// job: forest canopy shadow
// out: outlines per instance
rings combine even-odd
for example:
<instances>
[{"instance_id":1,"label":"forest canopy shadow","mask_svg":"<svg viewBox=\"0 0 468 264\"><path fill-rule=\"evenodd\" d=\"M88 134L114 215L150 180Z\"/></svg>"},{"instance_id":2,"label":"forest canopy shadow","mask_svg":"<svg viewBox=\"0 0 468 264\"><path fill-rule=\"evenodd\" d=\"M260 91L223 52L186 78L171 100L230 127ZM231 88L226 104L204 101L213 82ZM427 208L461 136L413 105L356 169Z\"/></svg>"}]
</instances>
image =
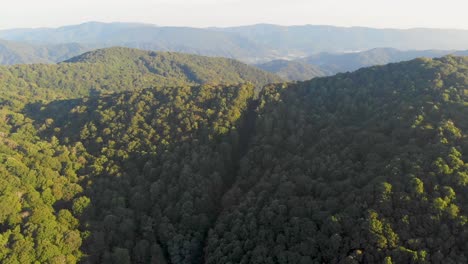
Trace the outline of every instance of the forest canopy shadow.
<instances>
[{"instance_id":1,"label":"forest canopy shadow","mask_svg":"<svg viewBox=\"0 0 468 264\"><path fill-rule=\"evenodd\" d=\"M57 137L63 145L81 145L86 157L86 165L79 173L85 196L90 199L90 203L80 216L81 229L86 238L81 248L87 256L83 259L83 263L202 263L207 233L220 211L221 197L234 181L240 156L247 151L247 144L254 127L256 103L253 99L254 87L250 85L226 86L206 86L153 89L80 99L56 101L46 105L32 104L25 107L25 113L35 120L43 138Z\"/></svg>"}]
</instances>

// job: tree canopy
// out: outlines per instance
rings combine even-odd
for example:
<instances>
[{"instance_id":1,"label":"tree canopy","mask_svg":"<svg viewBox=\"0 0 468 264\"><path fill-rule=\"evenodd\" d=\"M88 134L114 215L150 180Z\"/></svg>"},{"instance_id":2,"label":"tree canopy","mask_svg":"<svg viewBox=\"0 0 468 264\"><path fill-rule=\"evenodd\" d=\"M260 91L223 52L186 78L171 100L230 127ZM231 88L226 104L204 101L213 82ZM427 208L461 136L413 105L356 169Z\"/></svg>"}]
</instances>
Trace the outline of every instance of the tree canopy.
<instances>
[{"instance_id":1,"label":"tree canopy","mask_svg":"<svg viewBox=\"0 0 468 264\"><path fill-rule=\"evenodd\" d=\"M44 93L32 98L27 92L39 91L27 77L13 79L12 68L5 68L0 80L9 83L1 96L0 125L0 263L162 263L182 264L213 263L466 263L468 256L467 198L468 167L465 163L468 144L465 137L468 91L468 58L450 56L438 59L424 59L363 69L350 73L318 78L305 82L269 84L256 96L256 84L184 83L165 88L152 79L148 87L111 82L108 90L87 96L39 82L48 79L48 72L30 71ZM116 54L103 62L98 52L92 61L67 63L85 71L96 64L110 65L102 71L109 72L122 61ZM130 67L141 73L139 61L145 60L132 55ZM106 83L106 78L93 80L98 83ZM28 67L42 69L42 64Z\"/></svg>"}]
</instances>

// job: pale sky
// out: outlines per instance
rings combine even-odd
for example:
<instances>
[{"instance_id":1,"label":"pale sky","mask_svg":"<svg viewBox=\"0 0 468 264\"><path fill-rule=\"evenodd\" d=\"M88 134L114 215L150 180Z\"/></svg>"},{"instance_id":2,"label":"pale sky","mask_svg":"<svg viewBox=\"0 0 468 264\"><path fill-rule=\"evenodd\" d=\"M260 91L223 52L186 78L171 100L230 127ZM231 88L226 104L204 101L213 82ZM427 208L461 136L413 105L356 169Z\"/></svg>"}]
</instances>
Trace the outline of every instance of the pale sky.
<instances>
[{"instance_id":1,"label":"pale sky","mask_svg":"<svg viewBox=\"0 0 468 264\"><path fill-rule=\"evenodd\" d=\"M295 25L310 24L348 26L364 26L382 28L403 28L424 27L468 29L468 0L312 0L2 0L0 12L0 29L24 27L55 27L92 21L111 22L139 22L155 24L163 26L182 26L203 27L216 26L220 27L261 23L268 23L284 25Z\"/></svg>"}]
</instances>

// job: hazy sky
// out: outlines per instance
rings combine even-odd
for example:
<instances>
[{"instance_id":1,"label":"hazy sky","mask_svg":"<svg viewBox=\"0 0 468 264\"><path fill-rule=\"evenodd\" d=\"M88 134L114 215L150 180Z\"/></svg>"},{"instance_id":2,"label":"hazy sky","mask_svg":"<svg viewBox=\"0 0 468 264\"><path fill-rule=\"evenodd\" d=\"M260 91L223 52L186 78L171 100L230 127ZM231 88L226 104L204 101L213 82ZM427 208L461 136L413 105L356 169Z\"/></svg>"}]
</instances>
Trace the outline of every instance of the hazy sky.
<instances>
[{"instance_id":1,"label":"hazy sky","mask_svg":"<svg viewBox=\"0 0 468 264\"><path fill-rule=\"evenodd\" d=\"M187 26L201 27L242 25L260 23L270 23L286 25L301 24L323 24L345 26L361 26L403 28L418 27L461 28L468 29L468 0L308 0L2 0L0 12L0 28L33 27L53 27L90 21L97 21L110 22L116 21L129 22L142 22L160 25Z\"/></svg>"}]
</instances>

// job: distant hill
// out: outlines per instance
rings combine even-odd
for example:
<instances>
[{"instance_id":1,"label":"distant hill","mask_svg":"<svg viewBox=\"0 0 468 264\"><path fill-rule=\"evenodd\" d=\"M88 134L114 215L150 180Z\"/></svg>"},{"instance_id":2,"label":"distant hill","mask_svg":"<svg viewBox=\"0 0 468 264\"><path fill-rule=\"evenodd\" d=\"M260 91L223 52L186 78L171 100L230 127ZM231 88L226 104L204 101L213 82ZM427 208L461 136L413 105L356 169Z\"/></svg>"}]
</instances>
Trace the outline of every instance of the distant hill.
<instances>
[{"instance_id":1,"label":"distant hill","mask_svg":"<svg viewBox=\"0 0 468 264\"><path fill-rule=\"evenodd\" d=\"M279 60L275 60L266 63L254 65L259 68L276 74L285 80L298 81L302 81L311 79L316 77L320 77L328 75L329 73L318 67L313 65L298 61Z\"/></svg>"},{"instance_id":2,"label":"distant hill","mask_svg":"<svg viewBox=\"0 0 468 264\"><path fill-rule=\"evenodd\" d=\"M158 52L119 47L110 48L91 51L65 61L63 63L82 63L105 64L107 68L122 71L123 69L162 77L168 79L172 79L189 83L195 83L199 84L208 83L216 84L227 83L240 83L248 81L258 86L262 86L269 83L282 81L275 75L264 71L232 59L217 57L211 57L171 52Z\"/></svg>"},{"instance_id":3,"label":"distant hill","mask_svg":"<svg viewBox=\"0 0 468 264\"><path fill-rule=\"evenodd\" d=\"M86 96L92 93L109 93L121 91L136 90L152 87L165 87L204 84L234 84L250 82L259 88L269 83L281 82L280 78L273 74L231 59L208 57L178 53L145 51L126 48L108 48L89 52L73 58L65 62L53 65L40 64L32 65L19 65L4 67L0 67L0 85L2 92L7 94L12 93L16 100L23 101L34 99L47 101L60 98L73 98Z\"/></svg>"},{"instance_id":4,"label":"distant hill","mask_svg":"<svg viewBox=\"0 0 468 264\"><path fill-rule=\"evenodd\" d=\"M468 52L462 51L438 50L417 50L403 51L391 48L377 48L361 52L343 53L321 53L298 60L319 67L330 73L353 71L363 67L367 67L377 65L382 65L390 63L403 61L421 57L432 58L439 57L450 54L459 55L467 55Z\"/></svg>"},{"instance_id":5,"label":"distant hill","mask_svg":"<svg viewBox=\"0 0 468 264\"><path fill-rule=\"evenodd\" d=\"M293 61L283 60L275 60L265 63L255 65L262 69L276 74L286 80L306 80L318 77L331 75L342 72L354 71L361 68L404 61L422 57L431 58L439 57L450 54L463 56L468 55L468 51L432 50L417 50L403 51L391 48L377 48L360 52L336 53L321 53L317 54Z\"/></svg>"},{"instance_id":6,"label":"distant hill","mask_svg":"<svg viewBox=\"0 0 468 264\"><path fill-rule=\"evenodd\" d=\"M32 46L25 44L16 43L8 41L0 40L0 64L7 65L22 63L46 63L50 60L37 56L36 51Z\"/></svg>"},{"instance_id":7,"label":"distant hill","mask_svg":"<svg viewBox=\"0 0 468 264\"><path fill-rule=\"evenodd\" d=\"M322 52L328 52L332 53L367 50L379 47L388 47L403 50L465 50L468 46L468 30L434 29L380 29L357 27L342 27L309 25L299 26L283 26L263 24L239 27L220 28L161 27L153 25L133 23L110 23L91 22L82 24L55 28L23 29L0 30L0 39L37 44L50 44L79 43L91 48L102 48L114 46L122 46L149 50L183 52L211 56L219 56L238 59L250 63L261 63L278 59L285 59L292 60Z\"/></svg>"},{"instance_id":8,"label":"distant hill","mask_svg":"<svg viewBox=\"0 0 468 264\"><path fill-rule=\"evenodd\" d=\"M26 64L37 63L53 63L65 60L89 50L87 47L76 43L47 45L33 45L22 43L3 40L0 40L0 65Z\"/></svg>"}]
</instances>

